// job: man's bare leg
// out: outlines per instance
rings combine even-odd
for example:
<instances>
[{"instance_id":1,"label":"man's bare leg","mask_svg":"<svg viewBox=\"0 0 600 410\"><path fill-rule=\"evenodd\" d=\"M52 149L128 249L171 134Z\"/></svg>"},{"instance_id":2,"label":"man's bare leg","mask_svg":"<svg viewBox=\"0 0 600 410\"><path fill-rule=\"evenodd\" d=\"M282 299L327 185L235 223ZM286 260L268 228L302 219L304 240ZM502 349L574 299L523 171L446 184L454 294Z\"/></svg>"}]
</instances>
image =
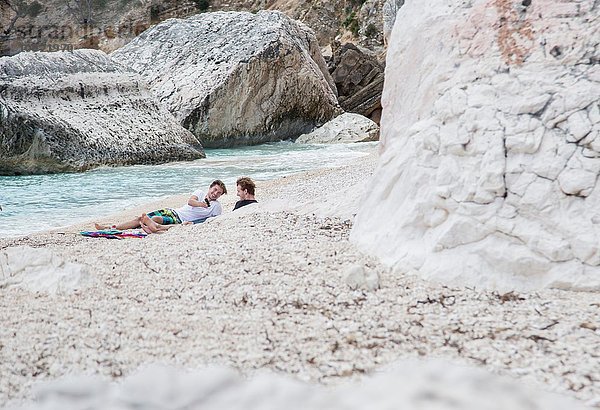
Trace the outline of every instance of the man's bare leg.
<instances>
[{"instance_id":1,"label":"man's bare leg","mask_svg":"<svg viewBox=\"0 0 600 410\"><path fill-rule=\"evenodd\" d=\"M104 225L96 223L94 224L96 229L99 230L113 229L122 230L139 228L141 226L140 222L141 218L137 217L135 219L114 225Z\"/></svg>"}]
</instances>

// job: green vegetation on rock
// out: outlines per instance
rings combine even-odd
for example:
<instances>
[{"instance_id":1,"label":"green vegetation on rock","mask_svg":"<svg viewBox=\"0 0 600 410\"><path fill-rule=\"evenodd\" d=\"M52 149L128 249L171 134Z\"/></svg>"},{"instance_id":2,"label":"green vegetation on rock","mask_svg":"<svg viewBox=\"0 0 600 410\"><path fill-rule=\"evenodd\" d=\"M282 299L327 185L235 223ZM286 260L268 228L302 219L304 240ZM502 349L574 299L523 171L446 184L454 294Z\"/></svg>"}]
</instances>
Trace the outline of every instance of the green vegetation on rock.
<instances>
[{"instance_id":1,"label":"green vegetation on rock","mask_svg":"<svg viewBox=\"0 0 600 410\"><path fill-rule=\"evenodd\" d=\"M378 35L378 31L376 26L372 23L371 23L366 27L365 32L365 36L369 38L373 38L377 36Z\"/></svg>"},{"instance_id":2,"label":"green vegetation on rock","mask_svg":"<svg viewBox=\"0 0 600 410\"><path fill-rule=\"evenodd\" d=\"M353 33L353 35L357 36L360 27L359 22L354 11L352 11L346 18L343 22L342 25L346 28Z\"/></svg>"},{"instance_id":3,"label":"green vegetation on rock","mask_svg":"<svg viewBox=\"0 0 600 410\"><path fill-rule=\"evenodd\" d=\"M195 4L197 9L201 12L203 12L207 11L210 5L210 4L209 0L193 0Z\"/></svg>"},{"instance_id":4,"label":"green vegetation on rock","mask_svg":"<svg viewBox=\"0 0 600 410\"><path fill-rule=\"evenodd\" d=\"M34 18L38 16L43 9L43 5L36 1L31 2L27 7L27 14L29 17Z\"/></svg>"}]
</instances>

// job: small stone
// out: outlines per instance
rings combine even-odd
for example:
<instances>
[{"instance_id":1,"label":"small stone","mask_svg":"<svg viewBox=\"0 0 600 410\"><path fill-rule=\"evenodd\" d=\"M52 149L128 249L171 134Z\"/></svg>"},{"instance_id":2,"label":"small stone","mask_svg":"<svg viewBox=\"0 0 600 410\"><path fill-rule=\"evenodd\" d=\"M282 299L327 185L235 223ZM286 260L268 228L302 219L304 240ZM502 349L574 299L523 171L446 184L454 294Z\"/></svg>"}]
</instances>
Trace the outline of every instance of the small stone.
<instances>
[{"instance_id":1,"label":"small stone","mask_svg":"<svg viewBox=\"0 0 600 410\"><path fill-rule=\"evenodd\" d=\"M353 290L361 289L373 291L379 288L379 276L377 272L373 270L368 270L364 267L360 265L354 265L347 270L344 277L347 285Z\"/></svg>"}]
</instances>

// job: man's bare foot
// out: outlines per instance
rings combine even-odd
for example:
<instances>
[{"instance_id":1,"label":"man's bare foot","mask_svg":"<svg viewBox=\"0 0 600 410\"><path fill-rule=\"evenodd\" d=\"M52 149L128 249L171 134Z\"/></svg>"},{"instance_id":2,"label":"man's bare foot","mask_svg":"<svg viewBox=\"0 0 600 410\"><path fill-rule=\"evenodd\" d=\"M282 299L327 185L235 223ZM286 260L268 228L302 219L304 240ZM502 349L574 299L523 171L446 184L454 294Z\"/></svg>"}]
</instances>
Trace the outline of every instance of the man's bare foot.
<instances>
[{"instance_id":1,"label":"man's bare foot","mask_svg":"<svg viewBox=\"0 0 600 410\"><path fill-rule=\"evenodd\" d=\"M95 223L94 225L96 230L106 230L110 228L110 226L98 224L99 223Z\"/></svg>"},{"instance_id":2,"label":"man's bare foot","mask_svg":"<svg viewBox=\"0 0 600 410\"><path fill-rule=\"evenodd\" d=\"M152 228L142 222L140 224L141 229L148 234L158 233L157 232L157 231L152 229Z\"/></svg>"},{"instance_id":3,"label":"man's bare foot","mask_svg":"<svg viewBox=\"0 0 600 410\"><path fill-rule=\"evenodd\" d=\"M166 231L168 229L163 226L159 224L149 217L145 213L140 217L139 221L142 228L146 233L162 233Z\"/></svg>"},{"instance_id":4,"label":"man's bare foot","mask_svg":"<svg viewBox=\"0 0 600 410\"><path fill-rule=\"evenodd\" d=\"M154 229L156 229L158 224L145 213L143 213L139 219L140 223L150 227Z\"/></svg>"}]
</instances>

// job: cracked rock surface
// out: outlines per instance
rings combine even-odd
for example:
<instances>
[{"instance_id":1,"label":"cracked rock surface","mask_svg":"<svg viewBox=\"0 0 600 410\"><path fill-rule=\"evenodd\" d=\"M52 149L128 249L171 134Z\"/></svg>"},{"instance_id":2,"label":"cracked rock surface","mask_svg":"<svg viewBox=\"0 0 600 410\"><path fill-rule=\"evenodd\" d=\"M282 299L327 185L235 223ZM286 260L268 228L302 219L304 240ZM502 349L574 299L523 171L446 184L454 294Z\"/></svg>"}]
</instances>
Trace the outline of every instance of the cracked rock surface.
<instances>
[{"instance_id":1,"label":"cracked rock surface","mask_svg":"<svg viewBox=\"0 0 600 410\"><path fill-rule=\"evenodd\" d=\"M196 138L177 123L174 117L156 101L141 76L112 61L104 52L93 50L78 50L71 52L24 52L12 57L0 57L0 175L11 175L79 171L103 165L126 165L156 163L204 158L204 150Z\"/></svg>"},{"instance_id":2,"label":"cracked rock surface","mask_svg":"<svg viewBox=\"0 0 600 410\"><path fill-rule=\"evenodd\" d=\"M399 9L388 51L381 132L382 159L368 195L355 222L352 239L362 249L402 271L417 270L423 277L455 284L467 284L506 290L551 287L577 290L600 291L600 189L596 186L600 168L600 28L597 2L543 0L531 2L495 0L464 1L407 2Z\"/></svg>"}]
</instances>

